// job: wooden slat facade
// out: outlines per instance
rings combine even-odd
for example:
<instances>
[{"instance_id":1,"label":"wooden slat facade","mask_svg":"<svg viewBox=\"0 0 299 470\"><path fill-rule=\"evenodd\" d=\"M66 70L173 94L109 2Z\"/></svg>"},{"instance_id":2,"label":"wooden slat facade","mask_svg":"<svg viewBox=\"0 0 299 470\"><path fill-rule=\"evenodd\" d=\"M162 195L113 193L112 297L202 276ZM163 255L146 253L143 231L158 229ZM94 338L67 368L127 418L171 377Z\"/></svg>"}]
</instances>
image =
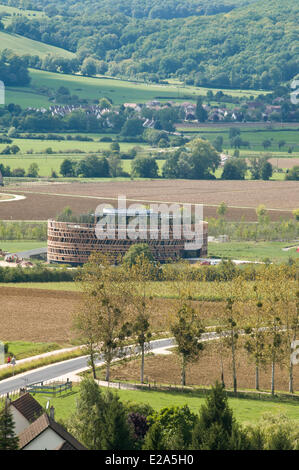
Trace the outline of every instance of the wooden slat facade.
<instances>
[{"instance_id":1,"label":"wooden slat facade","mask_svg":"<svg viewBox=\"0 0 299 470\"><path fill-rule=\"evenodd\" d=\"M59 222L52 220L48 220L48 261L52 263L60 263L76 265L81 265L87 262L90 255L94 252L101 252L111 257L113 262L117 262L120 256L123 256L133 244L140 243L147 243L151 250L155 259L161 263L186 257L186 253L184 248L186 240L182 237L181 239L172 239L171 230L169 240L161 240L161 233L158 233L158 239L151 239L151 233L149 228L147 232L147 239L143 240L119 239L101 239L97 238L95 230L96 224L87 224L63 222ZM208 236L208 224L204 222L203 244L199 254L198 252L196 257L203 257L207 256Z\"/></svg>"}]
</instances>

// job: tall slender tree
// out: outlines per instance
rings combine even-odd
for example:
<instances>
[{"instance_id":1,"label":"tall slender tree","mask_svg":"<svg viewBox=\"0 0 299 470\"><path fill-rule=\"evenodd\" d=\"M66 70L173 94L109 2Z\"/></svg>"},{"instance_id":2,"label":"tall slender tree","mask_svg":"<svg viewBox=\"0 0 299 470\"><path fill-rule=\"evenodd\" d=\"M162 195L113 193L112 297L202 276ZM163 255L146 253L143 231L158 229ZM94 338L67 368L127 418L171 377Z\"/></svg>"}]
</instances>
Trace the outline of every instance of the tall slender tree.
<instances>
[{"instance_id":1,"label":"tall slender tree","mask_svg":"<svg viewBox=\"0 0 299 470\"><path fill-rule=\"evenodd\" d=\"M181 383L184 387L186 384L186 369L188 364L198 361L200 352L203 350L203 344L200 339L205 330L202 322L192 306L185 302L178 310L175 322L171 326L171 331L175 338L177 346L177 352L181 359Z\"/></svg>"},{"instance_id":2,"label":"tall slender tree","mask_svg":"<svg viewBox=\"0 0 299 470\"><path fill-rule=\"evenodd\" d=\"M244 345L245 349L249 354L253 360L255 367L255 384L256 390L260 390L260 383L259 379L260 375L260 367L265 364L265 349L266 337L265 324L263 320L263 303L259 300L257 291L257 287L258 286L254 285L254 292L257 297L256 304L252 302L250 304L250 311L248 317L249 325L245 327L245 331L246 337Z\"/></svg>"},{"instance_id":3,"label":"tall slender tree","mask_svg":"<svg viewBox=\"0 0 299 470\"><path fill-rule=\"evenodd\" d=\"M129 334L127 326L130 319L131 288L131 284L124 270L119 266L117 272L108 257L100 253L93 253L88 262L83 268L79 278L82 288L82 295L84 307L76 316L75 321L76 326L81 332L87 348L90 350L90 361L92 365L93 372L95 375L94 361L97 354L101 354L106 365L106 373L105 380L110 381L110 369L113 359L120 357L125 351L123 348L125 339Z\"/></svg>"},{"instance_id":4,"label":"tall slender tree","mask_svg":"<svg viewBox=\"0 0 299 470\"><path fill-rule=\"evenodd\" d=\"M148 291L149 281L158 277L158 268L154 263L152 259L142 252L141 254L137 256L132 265L127 267L130 279L136 284L134 295L132 298L132 304L134 311L134 317L131 325L133 337L137 340L137 347L136 351L141 354L140 382L144 384L144 373L145 355L146 351L150 349L149 343L152 336L150 321L150 311L152 304L152 299Z\"/></svg>"},{"instance_id":5,"label":"tall slender tree","mask_svg":"<svg viewBox=\"0 0 299 470\"><path fill-rule=\"evenodd\" d=\"M9 407L7 399L4 408L0 412L0 450L19 450L19 440L15 433L15 424L11 413Z\"/></svg>"}]
</instances>

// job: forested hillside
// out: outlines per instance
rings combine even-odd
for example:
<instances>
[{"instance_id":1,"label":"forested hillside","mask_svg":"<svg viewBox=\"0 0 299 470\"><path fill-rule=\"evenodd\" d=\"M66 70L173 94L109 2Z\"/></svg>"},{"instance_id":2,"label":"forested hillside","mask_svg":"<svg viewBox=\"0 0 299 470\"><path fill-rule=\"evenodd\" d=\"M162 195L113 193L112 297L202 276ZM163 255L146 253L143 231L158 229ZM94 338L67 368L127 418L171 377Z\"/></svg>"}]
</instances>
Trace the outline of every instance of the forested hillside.
<instances>
[{"instance_id":1,"label":"forested hillside","mask_svg":"<svg viewBox=\"0 0 299 470\"><path fill-rule=\"evenodd\" d=\"M272 89L292 79L299 72L298 61L299 54L298 35L299 5L297 0L260 0L173 0L88 0L58 0L51 2L44 0L2 0L2 4L44 11L44 17L13 16L7 25L4 20L2 26L8 33L16 33L25 37L63 48L76 53L77 59L56 64L52 57L31 60L28 65L52 71L62 71L69 73L80 71L87 76L98 73L157 82L174 77L197 86L211 86L227 88Z\"/></svg>"}]
</instances>

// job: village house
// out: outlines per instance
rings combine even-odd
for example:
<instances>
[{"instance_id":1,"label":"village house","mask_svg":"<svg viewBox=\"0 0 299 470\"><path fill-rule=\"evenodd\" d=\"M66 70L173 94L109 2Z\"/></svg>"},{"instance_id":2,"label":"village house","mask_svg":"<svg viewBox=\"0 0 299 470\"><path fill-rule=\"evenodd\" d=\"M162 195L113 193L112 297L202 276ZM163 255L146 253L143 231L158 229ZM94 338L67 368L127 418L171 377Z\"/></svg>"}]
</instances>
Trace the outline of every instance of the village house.
<instances>
[{"instance_id":1,"label":"village house","mask_svg":"<svg viewBox=\"0 0 299 470\"><path fill-rule=\"evenodd\" d=\"M73 437L70 433L66 431L64 427L55 421L54 416L54 408L51 407L49 416L40 405L28 392L22 395L17 399L8 404L15 426L15 432L19 438L19 450L86 450L86 448Z\"/></svg>"}]
</instances>

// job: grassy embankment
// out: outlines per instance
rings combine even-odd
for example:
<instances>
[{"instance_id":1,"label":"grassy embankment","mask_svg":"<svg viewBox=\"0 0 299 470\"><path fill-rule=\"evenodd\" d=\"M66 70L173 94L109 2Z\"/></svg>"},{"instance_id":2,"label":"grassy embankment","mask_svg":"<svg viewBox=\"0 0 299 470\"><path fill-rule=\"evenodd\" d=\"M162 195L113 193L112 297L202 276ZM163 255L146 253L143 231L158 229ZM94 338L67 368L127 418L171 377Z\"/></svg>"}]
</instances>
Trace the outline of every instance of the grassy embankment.
<instances>
[{"instance_id":1,"label":"grassy embankment","mask_svg":"<svg viewBox=\"0 0 299 470\"><path fill-rule=\"evenodd\" d=\"M269 401L229 398L229 404L234 412L236 418L239 422L255 424L261 418L264 413L283 414L299 422L299 404L290 402ZM118 390L117 392L123 402L130 401L138 403L148 403L157 411L165 407L174 406L183 406L187 404L193 412L197 413L205 400L202 396L199 396L195 393L171 392L149 391L132 391ZM76 401L78 397L78 387L75 386L72 393L67 396L63 396L55 398L51 398L51 405L55 406L56 418L66 420L75 411ZM45 407L48 398L43 396L35 395L35 398Z\"/></svg>"}]
</instances>

